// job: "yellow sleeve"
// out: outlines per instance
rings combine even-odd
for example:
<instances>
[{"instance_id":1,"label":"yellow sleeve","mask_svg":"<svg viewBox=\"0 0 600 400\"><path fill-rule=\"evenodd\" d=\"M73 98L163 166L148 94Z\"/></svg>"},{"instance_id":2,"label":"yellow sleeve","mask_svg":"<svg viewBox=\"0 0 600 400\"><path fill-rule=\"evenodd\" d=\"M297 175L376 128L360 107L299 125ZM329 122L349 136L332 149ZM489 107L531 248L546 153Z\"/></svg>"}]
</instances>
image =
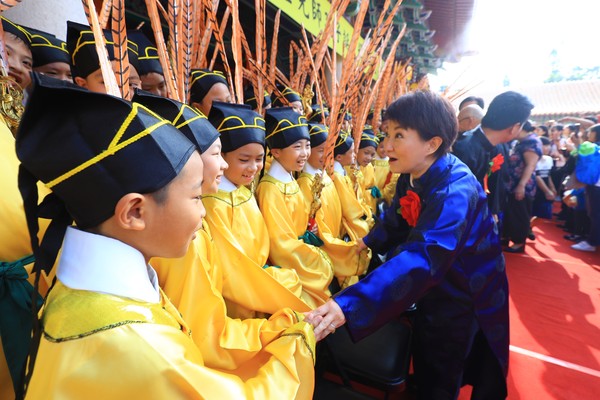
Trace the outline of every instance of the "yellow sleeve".
<instances>
[{"instance_id":1,"label":"yellow sleeve","mask_svg":"<svg viewBox=\"0 0 600 400\"><path fill-rule=\"evenodd\" d=\"M264 353L264 347L280 336L283 331L297 323L297 316L292 310L284 309L273 315L268 319L234 319L228 317L225 303L221 294L222 280L217 264L209 265L207 255L214 255L214 251L210 250L213 246L212 238L204 231L198 231L200 233L192 243L184 257L177 259L154 258L150 262L157 272L160 284L167 296L180 312L192 331L192 338L200 350L207 366L227 370L235 370L244 365L250 365L254 362L259 362L268 355Z\"/></svg>"},{"instance_id":2,"label":"yellow sleeve","mask_svg":"<svg viewBox=\"0 0 600 400\"><path fill-rule=\"evenodd\" d=\"M382 196L385 201L388 205L391 205L392 200L395 194L397 182L401 174L393 173L390 180L387 185L383 188L382 192Z\"/></svg>"},{"instance_id":3,"label":"yellow sleeve","mask_svg":"<svg viewBox=\"0 0 600 400\"><path fill-rule=\"evenodd\" d=\"M373 161L374 173L376 186L377 185L382 191L385 184L389 170L389 160L378 159Z\"/></svg>"},{"instance_id":4,"label":"yellow sleeve","mask_svg":"<svg viewBox=\"0 0 600 400\"><path fill-rule=\"evenodd\" d=\"M361 165L360 169L364 177L363 196L364 202L369 208L372 214L376 214L376 210L377 204L378 199L372 196L371 189L376 186L375 172L372 164L368 164L367 166L363 167Z\"/></svg>"},{"instance_id":5,"label":"yellow sleeve","mask_svg":"<svg viewBox=\"0 0 600 400\"><path fill-rule=\"evenodd\" d=\"M26 398L34 400L41 399L99 399L129 400L134 399L156 400L171 399L311 399L314 384L311 350L303 342L303 334L311 335L306 323L296 324L287 337L283 336L266 347L265 353L285 354L290 363L282 363L275 357L261 358L259 368L242 366L243 373L235 374L222 371L205 366L201 353L187 336L179 330L169 326L151 323L126 324L80 338L56 343L42 337L33 374Z\"/></svg>"},{"instance_id":6,"label":"yellow sleeve","mask_svg":"<svg viewBox=\"0 0 600 400\"><path fill-rule=\"evenodd\" d=\"M308 206L296 182L284 184L265 174L255 193L268 230L270 239L270 262L275 265L296 270L301 281L303 289L302 298L310 307L317 307L329 299L330 295L328 287L333 277L333 270L329 256L319 248L306 243L299 238L306 230L308 219Z\"/></svg>"},{"instance_id":7,"label":"yellow sleeve","mask_svg":"<svg viewBox=\"0 0 600 400\"><path fill-rule=\"evenodd\" d=\"M234 318L243 318L254 317L256 312L273 314L285 307L302 312L309 311L310 307L300 299L302 288L300 280L295 270L272 267L265 268L269 253L269 238L266 226L255 199L247 188L241 188L230 193L222 192L204 197L203 202L207 210L206 222L210 228L215 247L219 254L218 264L223 273L223 296L226 302L228 315Z\"/></svg>"},{"instance_id":8,"label":"yellow sleeve","mask_svg":"<svg viewBox=\"0 0 600 400\"><path fill-rule=\"evenodd\" d=\"M345 221L350 229L358 238L362 238L367 235L370 229L369 222L369 217L357 198L354 191L352 182L349 176L344 176L334 171L332 178L340 200L343 216Z\"/></svg>"},{"instance_id":9,"label":"yellow sleeve","mask_svg":"<svg viewBox=\"0 0 600 400\"><path fill-rule=\"evenodd\" d=\"M33 253L23 205L23 200L18 187L18 174L20 162L17 157L15 147L15 140L11 132L4 123L0 121L0 262L14 262ZM1 342L0 344L0 399L7 399L14 398L13 386ZM54 267L48 276L42 273L38 288L40 295L45 296L54 276L55 271ZM39 230L38 237L41 241L50 220L39 219ZM51 191L40 182L38 186L39 197L40 201ZM23 267L29 276L27 280L33 285L35 277L31 272L33 267L33 262ZM4 275L3 266L0 265L0 276ZM7 292L5 296L11 296Z\"/></svg>"},{"instance_id":10,"label":"yellow sleeve","mask_svg":"<svg viewBox=\"0 0 600 400\"><path fill-rule=\"evenodd\" d=\"M333 265L335 277L339 279L341 286L348 277L361 275L365 272L370 260L370 249L365 250L359 254L356 251L356 235L353 233L349 233L344 224L340 200L334 185L329 177L325 176L323 180L324 186L321 193L321 207L317 212L315 218L318 226L319 236L324 242L322 249L327 253L330 258ZM312 199L311 187L314 178L308 174L302 174L298 180L298 183L306 199ZM346 232L349 236L349 241L344 240L343 237Z\"/></svg>"}]
</instances>

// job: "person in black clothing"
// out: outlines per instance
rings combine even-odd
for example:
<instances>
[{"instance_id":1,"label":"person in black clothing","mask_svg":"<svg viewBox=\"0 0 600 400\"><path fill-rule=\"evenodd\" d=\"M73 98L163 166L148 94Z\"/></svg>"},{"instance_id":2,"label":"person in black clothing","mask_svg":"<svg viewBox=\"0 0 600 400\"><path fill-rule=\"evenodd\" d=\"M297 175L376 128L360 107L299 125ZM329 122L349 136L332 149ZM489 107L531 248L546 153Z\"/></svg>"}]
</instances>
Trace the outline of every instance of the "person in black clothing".
<instances>
[{"instance_id":1,"label":"person in black clothing","mask_svg":"<svg viewBox=\"0 0 600 400\"><path fill-rule=\"evenodd\" d=\"M502 182L504 175L503 168L497 169L501 164L499 154L504 160L508 153L505 143L509 142L516 138L534 106L528 98L516 92L508 91L495 97L490 104L488 109L479 126L474 129L463 134L464 138L453 145L453 153L468 166L477 179L488 192L488 204L492 213L497 216L502 211L505 196ZM494 158L494 169L490 164Z\"/></svg>"}]
</instances>

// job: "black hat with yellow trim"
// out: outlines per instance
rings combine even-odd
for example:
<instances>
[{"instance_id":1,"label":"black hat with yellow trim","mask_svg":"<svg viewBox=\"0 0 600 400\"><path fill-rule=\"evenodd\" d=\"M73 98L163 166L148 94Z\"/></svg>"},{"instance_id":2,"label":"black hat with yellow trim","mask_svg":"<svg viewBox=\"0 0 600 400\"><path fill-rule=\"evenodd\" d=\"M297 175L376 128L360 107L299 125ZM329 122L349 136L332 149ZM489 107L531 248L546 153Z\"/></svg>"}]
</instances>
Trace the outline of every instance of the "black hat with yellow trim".
<instances>
[{"instance_id":1,"label":"black hat with yellow trim","mask_svg":"<svg viewBox=\"0 0 600 400\"><path fill-rule=\"evenodd\" d=\"M39 252L37 242L32 240L37 268L51 268L66 228L74 220L80 229L89 229L97 226L114 215L115 207L120 199L128 193L153 193L169 184L180 172L197 147L167 121L143 106L109 95L91 92L70 83L33 73L33 89L21 121L16 141L16 153L21 162L19 177L19 187L23 197L26 215L31 237L37 239L37 220L40 215L52 219L42 243L43 248L50 241L51 253ZM52 191L38 207L37 181L43 182Z\"/></svg>"},{"instance_id":2,"label":"black hat with yellow trim","mask_svg":"<svg viewBox=\"0 0 600 400\"><path fill-rule=\"evenodd\" d=\"M140 76L142 76L152 72L162 75L164 74L160 61L157 49L141 31L137 30L127 31L128 39L133 42L138 46L138 67L137 69Z\"/></svg>"},{"instance_id":3,"label":"black hat with yellow trim","mask_svg":"<svg viewBox=\"0 0 600 400\"><path fill-rule=\"evenodd\" d=\"M200 103L215 84L222 83L228 86L228 84L225 75L220 71L213 71L206 69L192 69L190 76L190 102L196 102Z\"/></svg>"},{"instance_id":4,"label":"black hat with yellow trim","mask_svg":"<svg viewBox=\"0 0 600 400\"><path fill-rule=\"evenodd\" d=\"M8 32L14 35L19 39L25 43L31 49L31 42L30 33L26 29L19 25L4 17L5 16L0 16L2 23L2 27L4 32Z\"/></svg>"},{"instance_id":5,"label":"black hat with yellow trim","mask_svg":"<svg viewBox=\"0 0 600 400\"><path fill-rule=\"evenodd\" d=\"M249 87L244 93L244 102L245 104L250 106L253 110L258 108L258 105L256 96L253 89ZM272 102L271 97L267 91L264 91L263 109L269 105L273 103Z\"/></svg>"},{"instance_id":6,"label":"black hat with yellow trim","mask_svg":"<svg viewBox=\"0 0 600 400\"><path fill-rule=\"evenodd\" d=\"M370 146L377 148L379 143L379 141L375 134L370 125L366 125L363 130L363 132L361 136L361 140L359 146L359 148L364 148Z\"/></svg>"},{"instance_id":7,"label":"black hat with yellow trim","mask_svg":"<svg viewBox=\"0 0 600 400\"><path fill-rule=\"evenodd\" d=\"M222 152L229 152L251 143L257 143L265 147L265 121L261 115L253 111L250 106L246 105L235 104L219 102L213 102L211 110L208 118L211 123L221 134Z\"/></svg>"},{"instance_id":8,"label":"black hat with yellow trim","mask_svg":"<svg viewBox=\"0 0 600 400\"><path fill-rule=\"evenodd\" d=\"M316 147L320 145L326 141L328 136L328 127L322 124L309 122L309 129L310 141L311 147Z\"/></svg>"},{"instance_id":9,"label":"black hat with yellow trim","mask_svg":"<svg viewBox=\"0 0 600 400\"><path fill-rule=\"evenodd\" d=\"M92 31L89 26L84 25L70 21L67 21L67 45L71 58L71 70L73 77L79 77L86 78L92 73L100 69L100 65L98 55L96 49L94 36ZM105 32L106 47L108 54L109 60L114 60L114 52L111 32Z\"/></svg>"},{"instance_id":10,"label":"black hat with yellow trim","mask_svg":"<svg viewBox=\"0 0 600 400\"><path fill-rule=\"evenodd\" d=\"M296 112L290 107L280 107L276 108L267 109L265 118L266 126L266 140L267 144L270 149L282 149L290 146L299 140L303 139L310 140L307 121L304 116Z\"/></svg>"},{"instance_id":11,"label":"black hat with yellow trim","mask_svg":"<svg viewBox=\"0 0 600 400\"><path fill-rule=\"evenodd\" d=\"M329 111L327 107L323 107L322 109L320 105L312 105L311 107L312 111L309 117L308 121L311 122L322 124L329 116Z\"/></svg>"},{"instance_id":12,"label":"black hat with yellow trim","mask_svg":"<svg viewBox=\"0 0 600 400\"><path fill-rule=\"evenodd\" d=\"M202 155L219 137L219 132L211 125L206 117L201 112L190 106L171 99L156 95L137 89L132 101L143 105L157 114L161 117L169 121L197 146L198 150Z\"/></svg>"},{"instance_id":13,"label":"black hat with yellow trim","mask_svg":"<svg viewBox=\"0 0 600 400\"><path fill-rule=\"evenodd\" d=\"M129 64L139 73L139 67L140 69L139 60L139 49L138 45L134 42L128 39L127 43L128 57ZM106 32L105 30L105 34L106 36Z\"/></svg>"},{"instance_id":14,"label":"black hat with yellow trim","mask_svg":"<svg viewBox=\"0 0 600 400\"><path fill-rule=\"evenodd\" d=\"M65 42L57 38L52 34L40 31L35 29L27 28L30 35L33 60L33 66L34 68L46 65L51 63L58 62L69 64L72 62Z\"/></svg>"},{"instance_id":15,"label":"black hat with yellow trim","mask_svg":"<svg viewBox=\"0 0 600 400\"><path fill-rule=\"evenodd\" d=\"M281 96L274 94L273 107L284 107L288 106L293 102L302 101L300 94L289 87L278 87L280 92Z\"/></svg>"},{"instance_id":16,"label":"black hat with yellow trim","mask_svg":"<svg viewBox=\"0 0 600 400\"><path fill-rule=\"evenodd\" d=\"M343 155L354 146L354 141L351 135L347 132L342 130L339 134L335 144L334 151L334 157L338 155Z\"/></svg>"}]
</instances>

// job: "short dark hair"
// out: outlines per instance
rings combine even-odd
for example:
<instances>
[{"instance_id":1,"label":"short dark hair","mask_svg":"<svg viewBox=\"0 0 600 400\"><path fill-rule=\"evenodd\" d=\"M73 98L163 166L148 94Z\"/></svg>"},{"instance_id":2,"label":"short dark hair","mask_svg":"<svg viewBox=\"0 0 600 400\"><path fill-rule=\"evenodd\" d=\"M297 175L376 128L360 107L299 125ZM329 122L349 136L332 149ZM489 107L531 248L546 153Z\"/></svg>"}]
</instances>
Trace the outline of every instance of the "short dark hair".
<instances>
[{"instance_id":1,"label":"short dark hair","mask_svg":"<svg viewBox=\"0 0 600 400\"><path fill-rule=\"evenodd\" d=\"M540 136L540 140L542 144L543 145L551 145L551 140L547 137L542 136L541 138Z\"/></svg>"},{"instance_id":2,"label":"short dark hair","mask_svg":"<svg viewBox=\"0 0 600 400\"><path fill-rule=\"evenodd\" d=\"M547 137L549 132L549 130L547 126L543 125L538 125L537 127L543 131L543 135L541 136Z\"/></svg>"},{"instance_id":3,"label":"short dark hair","mask_svg":"<svg viewBox=\"0 0 600 400\"><path fill-rule=\"evenodd\" d=\"M480 108L484 109L485 102L484 102L483 98L475 96L468 96L460 102L459 106L459 110L461 110L465 104L466 103L471 102L475 102Z\"/></svg>"},{"instance_id":4,"label":"short dark hair","mask_svg":"<svg viewBox=\"0 0 600 400\"><path fill-rule=\"evenodd\" d=\"M554 129L559 131L563 131L564 127L562 124L556 124L552 126L551 129Z\"/></svg>"},{"instance_id":5,"label":"short dark hair","mask_svg":"<svg viewBox=\"0 0 600 400\"><path fill-rule=\"evenodd\" d=\"M566 125L566 129L567 127L571 132L576 133L578 133L579 132L580 124L576 123L572 123L574 124L570 124Z\"/></svg>"},{"instance_id":6,"label":"short dark hair","mask_svg":"<svg viewBox=\"0 0 600 400\"><path fill-rule=\"evenodd\" d=\"M438 158L449 151L458 134L458 125L455 111L453 107L447 100L436 94L428 91L415 91L402 96L393 102L387 109L383 120L396 122L405 128L415 129L423 140L427 141L437 136L442 139L442 143L434 155Z\"/></svg>"},{"instance_id":7,"label":"short dark hair","mask_svg":"<svg viewBox=\"0 0 600 400\"><path fill-rule=\"evenodd\" d=\"M508 128L517 123L522 124L529 118L531 111L534 107L530 100L525 96L519 93L512 91L507 91L495 97L490 104L488 109L481 122L481 126L496 130L502 130Z\"/></svg>"},{"instance_id":8,"label":"short dark hair","mask_svg":"<svg viewBox=\"0 0 600 400\"><path fill-rule=\"evenodd\" d=\"M525 122L522 127L522 128L524 131L529 133L534 131L535 130L535 126L534 125L531 121L527 120L529 121L525 121Z\"/></svg>"}]
</instances>

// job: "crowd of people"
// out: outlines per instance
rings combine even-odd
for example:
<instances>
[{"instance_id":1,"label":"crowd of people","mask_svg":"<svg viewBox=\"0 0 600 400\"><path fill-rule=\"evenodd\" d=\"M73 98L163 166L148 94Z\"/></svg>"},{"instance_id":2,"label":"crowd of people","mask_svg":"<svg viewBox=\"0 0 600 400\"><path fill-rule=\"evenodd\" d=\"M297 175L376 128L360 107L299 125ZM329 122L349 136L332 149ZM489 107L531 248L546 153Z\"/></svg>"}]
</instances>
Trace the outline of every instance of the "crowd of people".
<instances>
[{"instance_id":1,"label":"crowd of people","mask_svg":"<svg viewBox=\"0 0 600 400\"><path fill-rule=\"evenodd\" d=\"M521 126L518 135L499 138L494 132L492 120L503 119L502 114L524 112L534 106L517 93L505 93L493 99L485 115L483 111L483 99L469 96L460 103L458 116L459 124L463 121L463 131L454 147L456 155L473 168L474 173L480 177L480 182L488 187L488 197L493 204L492 209L501 223L503 244L507 252L524 253L526 240L536 240L531 228L541 219L557 219L565 223L558 225L567 232L565 239L575 242L570 248L581 251L594 252L599 244L598 229L599 225L597 189L600 185L600 161L598 157L598 132L600 127L595 116L580 117L564 117L557 121L549 120L542 124L528 120ZM488 170L485 163L475 161L476 155L472 153L472 145L485 148L492 160ZM521 102L521 111L505 107L516 107ZM555 206L556 202L560 202L560 213ZM497 129L507 124L500 124ZM471 124L477 128L470 129Z\"/></svg>"},{"instance_id":2,"label":"crowd of people","mask_svg":"<svg viewBox=\"0 0 600 400\"><path fill-rule=\"evenodd\" d=\"M130 100L109 95L106 65L115 67L113 46L105 45L108 60L98 55L97 39L89 26L68 22L66 43L44 32L22 26L2 17L8 74L2 82L15 96L14 111L25 105L23 114L4 111L0 125L2 185L1 305L0 397L5 398L312 398L315 382L316 343L344 325L355 340L365 337L416 303L413 355L419 398L456 398L463 383L474 385L473 399L505 399L508 364L508 289L502 250L523 253L532 217L551 218L553 200L563 195L562 215L578 250L593 251L599 243L598 204L600 181L591 176L598 168L583 166L582 158L597 163L597 146L599 124L579 131L555 123L547 132L528 121L533 103L514 91L498 95L483 114L484 104L475 99L456 112L447 100L429 91L413 91L389 103L382 122L371 112L356 144L351 113L342 110L340 132L329 132L332 116L321 103L306 107L297 88L284 87L258 101L249 87L244 104L234 104L230 83L220 70L192 69L189 102L170 99L158 51L141 32L130 33L128 45Z\"/></svg>"}]
</instances>

